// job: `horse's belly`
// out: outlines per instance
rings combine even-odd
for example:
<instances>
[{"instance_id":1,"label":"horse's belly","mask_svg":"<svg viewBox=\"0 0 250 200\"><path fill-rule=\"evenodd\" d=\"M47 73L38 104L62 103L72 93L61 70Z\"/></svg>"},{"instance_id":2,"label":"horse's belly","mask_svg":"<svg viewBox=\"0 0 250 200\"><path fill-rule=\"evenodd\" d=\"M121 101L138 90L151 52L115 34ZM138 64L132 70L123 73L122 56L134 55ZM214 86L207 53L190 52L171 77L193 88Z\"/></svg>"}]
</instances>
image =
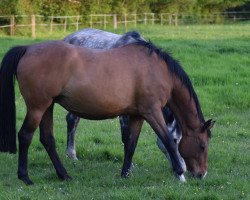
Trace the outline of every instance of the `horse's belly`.
<instances>
[{"instance_id":1,"label":"horse's belly","mask_svg":"<svg viewBox=\"0 0 250 200\"><path fill-rule=\"evenodd\" d=\"M103 91L101 96L99 95L99 91L94 91L92 90L88 91L87 89L84 91L80 90L67 92L56 99L56 102L63 106L67 110L80 117L87 119L91 119L95 120L113 118L120 115L126 114L132 110L135 110L134 106L129 97L128 98L115 94L108 93Z\"/></svg>"},{"instance_id":2,"label":"horse's belly","mask_svg":"<svg viewBox=\"0 0 250 200\"><path fill-rule=\"evenodd\" d=\"M82 118L96 120L106 119L113 118L120 115L125 114L125 108L122 109L121 107L115 107L114 105L110 106L98 104L94 103L94 102L90 104L86 102L80 103L82 104L72 102L68 103L67 101L61 100L57 102L67 110L72 113Z\"/></svg>"}]
</instances>

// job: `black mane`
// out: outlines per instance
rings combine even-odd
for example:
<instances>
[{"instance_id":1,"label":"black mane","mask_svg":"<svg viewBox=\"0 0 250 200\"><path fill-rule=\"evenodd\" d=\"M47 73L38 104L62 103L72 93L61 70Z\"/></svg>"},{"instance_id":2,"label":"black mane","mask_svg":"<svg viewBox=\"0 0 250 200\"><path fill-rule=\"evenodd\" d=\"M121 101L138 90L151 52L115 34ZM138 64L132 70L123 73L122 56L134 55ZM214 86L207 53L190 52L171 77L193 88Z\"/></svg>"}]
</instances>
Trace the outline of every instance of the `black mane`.
<instances>
[{"instance_id":1,"label":"black mane","mask_svg":"<svg viewBox=\"0 0 250 200\"><path fill-rule=\"evenodd\" d=\"M143 39L142 38L139 32L135 31L130 31L126 33L125 32L124 36L129 37L131 37L139 41L139 40Z\"/></svg>"},{"instance_id":2,"label":"black mane","mask_svg":"<svg viewBox=\"0 0 250 200\"><path fill-rule=\"evenodd\" d=\"M151 41L146 41L138 39L135 43L135 44L143 46L149 49L149 54L151 54L154 52L162 59L164 60L169 68L170 72L180 79L181 82L188 90L191 98L193 98L196 106L199 119L204 123L205 122L204 117L202 113L199 101L190 79L189 78L188 76L181 66L179 62L169 55L169 53L165 52L160 48L156 47ZM211 133L208 129L208 134L210 138L211 134Z\"/></svg>"}]
</instances>

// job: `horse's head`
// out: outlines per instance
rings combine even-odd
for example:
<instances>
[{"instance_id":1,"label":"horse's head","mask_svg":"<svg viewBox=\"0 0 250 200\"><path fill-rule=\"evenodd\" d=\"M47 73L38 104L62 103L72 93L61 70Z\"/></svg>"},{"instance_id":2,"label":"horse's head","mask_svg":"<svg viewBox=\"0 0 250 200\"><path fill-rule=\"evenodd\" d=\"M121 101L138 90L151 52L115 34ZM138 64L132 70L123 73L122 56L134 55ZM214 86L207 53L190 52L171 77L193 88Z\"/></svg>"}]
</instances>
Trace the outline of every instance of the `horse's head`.
<instances>
[{"instance_id":1,"label":"horse's head","mask_svg":"<svg viewBox=\"0 0 250 200\"><path fill-rule=\"evenodd\" d=\"M207 172L207 167L208 149L209 139L211 134L210 130L213 126L215 122L210 119L211 120L209 120L203 124L201 128L192 133L183 134L183 137L180 143L179 148L180 153L184 159L187 167L187 170L191 172L193 176L199 178L203 178L206 176Z\"/></svg>"}]
</instances>

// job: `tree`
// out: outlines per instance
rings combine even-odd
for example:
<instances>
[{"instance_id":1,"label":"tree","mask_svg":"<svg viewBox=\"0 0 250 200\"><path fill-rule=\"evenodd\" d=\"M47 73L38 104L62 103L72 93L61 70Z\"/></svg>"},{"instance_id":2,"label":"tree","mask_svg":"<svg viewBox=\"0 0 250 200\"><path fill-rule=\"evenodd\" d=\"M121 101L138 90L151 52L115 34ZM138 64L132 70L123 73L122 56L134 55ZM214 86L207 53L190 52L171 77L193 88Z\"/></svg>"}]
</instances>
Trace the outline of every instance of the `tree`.
<instances>
[{"instance_id":1,"label":"tree","mask_svg":"<svg viewBox=\"0 0 250 200\"><path fill-rule=\"evenodd\" d=\"M0 15L7 15L16 14L16 5L18 1L19 0L1 0L0 3Z\"/></svg>"}]
</instances>

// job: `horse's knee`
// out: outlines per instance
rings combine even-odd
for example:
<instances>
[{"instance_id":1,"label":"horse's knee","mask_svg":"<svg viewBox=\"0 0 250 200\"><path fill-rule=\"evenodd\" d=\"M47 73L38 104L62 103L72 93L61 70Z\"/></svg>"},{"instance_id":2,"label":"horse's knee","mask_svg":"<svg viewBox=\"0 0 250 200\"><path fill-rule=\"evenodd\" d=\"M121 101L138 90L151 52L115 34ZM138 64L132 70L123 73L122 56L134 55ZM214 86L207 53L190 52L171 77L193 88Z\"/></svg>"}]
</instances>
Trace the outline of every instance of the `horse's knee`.
<instances>
[{"instance_id":1,"label":"horse's knee","mask_svg":"<svg viewBox=\"0 0 250 200\"><path fill-rule=\"evenodd\" d=\"M160 135L157 136L159 137L157 142L158 146L161 150L162 152L171 153L169 154L173 153L177 153L178 151L178 145L177 141L173 136L168 133Z\"/></svg>"}]
</instances>

